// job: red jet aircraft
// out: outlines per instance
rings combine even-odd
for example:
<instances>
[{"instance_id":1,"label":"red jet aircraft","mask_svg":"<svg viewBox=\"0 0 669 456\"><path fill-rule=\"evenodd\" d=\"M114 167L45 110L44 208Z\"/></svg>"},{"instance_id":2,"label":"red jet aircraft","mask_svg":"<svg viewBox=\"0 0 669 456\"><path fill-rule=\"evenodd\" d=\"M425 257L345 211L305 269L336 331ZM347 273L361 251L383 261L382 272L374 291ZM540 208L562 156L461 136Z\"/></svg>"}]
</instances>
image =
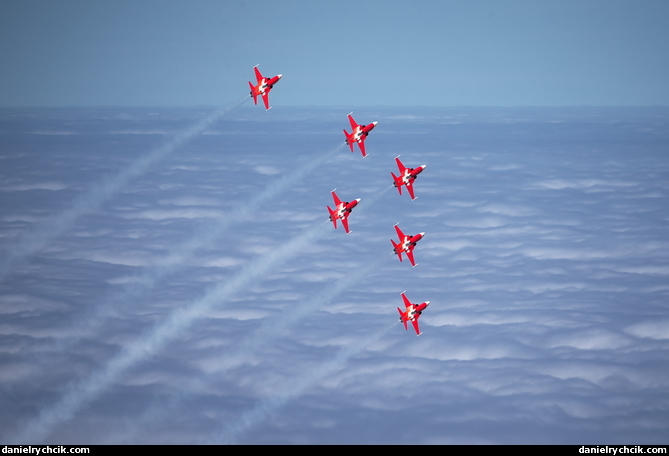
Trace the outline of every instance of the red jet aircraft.
<instances>
[{"instance_id":1,"label":"red jet aircraft","mask_svg":"<svg viewBox=\"0 0 669 456\"><path fill-rule=\"evenodd\" d=\"M393 246L394 253L398 255L400 262L402 262L402 252L406 253L407 256L413 267L417 266L416 265L413 254L413 250L417 242L422 239L425 234L424 232L411 236L405 235L401 230L397 224L394 226L399 237L399 243L397 243L391 239L391 242Z\"/></svg>"},{"instance_id":2,"label":"red jet aircraft","mask_svg":"<svg viewBox=\"0 0 669 456\"><path fill-rule=\"evenodd\" d=\"M365 125L358 125L351 115L352 114L348 114L348 118L353 132L349 134L345 129L343 131L345 135L346 139L346 144L350 146L351 153L353 150L353 144L358 143L361 152L363 157L367 157L365 149L364 142L370 131L376 126L378 122L373 122L369 124Z\"/></svg>"},{"instance_id":3,"label":"red jet aircraft","mask_svg":"<svg viewBox=\"0 0 669 456\"><path fill-rule=\"evenodd\" d=\"M332 194L335 206L334 210L327 206L329 213L329 218L333 223L336 230L337 226L337 219L341 220L343 226L347 234L350 233L348 225L348 216L351 212L354 207L360 202L360 198L350 202L342 202L333 189Z\"/></svg>"},{"instance_id":4,"label":"red jet aircraft","mask_svg":"<svg viewBox=\"0 0 669 456\"><path fill-rule=\"evenodd\" d=\"M424 309L428 307L431 301L427 301L420 304L412 304L403 292L401 295L403 299L406 309L407 310L403 311L398 307L397 309L400 315L400 321L404 324L405 330L408 330L407 322L411 321L417 335L418 336L422 334L419 329L418 320Z\"/></svg>"},{"instance_id":5,"label":"red jet aircraft","mask_svg":"<svg viewBox=\"0 0 669 456\"><path fill-rule=\"evenodd\" d=\"M394 180L394 186L398 189L400 196L402 193L401 185L405 185L413 201L415 199L414 192L413 183L417 177L426 167L426 165L421 166L417 168L408 168L403 165L398 156L395 158L399 171L400 176L396 176L392 171L391 174Z\"/></svg>"},{"instance_id":6,"label":"red jet aircraft","mask_svg":"<svg viewBox=\"0 0 669 456\"><path fill-rule=\"evenodd\" d=\"M270 109L268 96L270 92L274 85L281 79L282 75L280 74L271 78L263 77L261 73L258 69L256 64L254 68L257 81L257 85L254 86L249 80L249 85L251 90L250 93L254 100L254 104L258 105L257 104L257 97L261 96L267 111Z\"/></svg>"}]
</instances>

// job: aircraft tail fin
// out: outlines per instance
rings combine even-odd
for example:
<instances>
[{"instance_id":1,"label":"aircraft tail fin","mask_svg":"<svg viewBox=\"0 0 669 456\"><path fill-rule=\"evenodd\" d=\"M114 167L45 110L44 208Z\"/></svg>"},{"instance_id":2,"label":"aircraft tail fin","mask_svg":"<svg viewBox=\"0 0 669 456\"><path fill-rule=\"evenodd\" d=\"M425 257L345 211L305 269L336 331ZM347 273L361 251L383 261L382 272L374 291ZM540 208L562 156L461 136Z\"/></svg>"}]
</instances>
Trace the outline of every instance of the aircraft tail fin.
<instances>
[{"instance_id":1,"label":"aircraft tail fin","mask_svg":"<svg viewBox=\"0 0 669 456\"><path fill-rule=\"evenodd\" d=\"M335 230L337 228L337 224L336 222L337 218L335 216L335 211L333 211L328 205L327 207L329 214L329 219L333 222Z\"/></svg>"},{"instance_id":2,"label":"aircraft tail fin","mask_svg":"<svg viewBox=\"0 0 669 456\"><path fill-rule=\"evenodd\" d=\"M351 136L352 138L352 134L350 134L344 129L343 128L344 135L345 133L346 142L350 147L351 152L353 152L353 145L354 141L352 141Z\"/></svg>"},{"instance_id":3,"label":"aircraft tail fin","mask_svg":"<svg viewBox=\"0 0 669 456\"><path fill-rule=\"evenodd\" d=\"M404 318L404 314L400 308L398 307L397 309L400 315L400 320L403 324L405 328L405 330L408 330L407 320Z\"/></svg>"},{"instance_id":4,"label":"aircraft tail fin","mask_svg":"<svg viewBox=\"0 0 669 456\"><path fill-rule=\"evenodd\" d=\"M402 187L401 183L401 179L392 172L391 173L394 181L394 185L398 190L399 194L402 195L402 192L401 187Z\"/></svg>"},{"instance_id":5,"label":"aircraft tail fin","mask_svg":"<svg viewBox=\"0 0 669 456\"><path fill-rule=\"evenodd\" d=\"M257 95L255 92L255 88L251 82L249 80L250 91L251 93L249 94L253 97L254 103L255 104L257 105Z\"/></svg>"},{"instance_id":6,"label":"aircraft tail fin","mask_svg":"<svg viewBox=\"0 0 669 456\"><path fill-rule=\"evenodd\" d=\"M394 241L393 239L390 240L392 244L394 249L394 253L398 255L400 262L402 262L402 257L401 253L402 253L399 247L401 246Z\"/></svg>"}]
</instances>

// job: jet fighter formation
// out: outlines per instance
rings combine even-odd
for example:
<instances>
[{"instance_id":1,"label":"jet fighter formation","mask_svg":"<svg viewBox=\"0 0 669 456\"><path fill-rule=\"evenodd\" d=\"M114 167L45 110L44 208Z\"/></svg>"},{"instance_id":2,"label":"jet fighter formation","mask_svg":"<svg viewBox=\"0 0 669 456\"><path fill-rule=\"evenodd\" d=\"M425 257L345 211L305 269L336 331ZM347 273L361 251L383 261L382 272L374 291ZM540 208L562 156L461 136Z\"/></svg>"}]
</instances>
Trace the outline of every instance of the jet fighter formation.
<instances>
[{"instance_id":1,"label":"jet fighter formation","mask_svg":"<svg viewBox=\"0 0 669 456\"><path fill-rule=\"evenodd\" d=\"M415 235L405 235L396 223L394 226L400 241L397 243L391 239L394 253L398 255L400 262L402 262L402 253L406 254L413 267L417 265L415 262L413 252L417 242L423 238L426 232L419 233Z\"/></svg>"},{"instance_id":2,"label":"jet fighter formation","mask_svg":"<svg viewBox=\"0 0 669 456\"><path fill-rule=\"evenodd\" d=\"M412 200L416 199L414 188L414 182L420 173L425 169L426 165L413 168L406 167L397 156L395 160L398 170L398 175L390 173L393 179L393 185L402 196L402 186L406 188ZM329 219L337 230L337 220L340 220L346 234L350 233L348 218L353 209L358 205L362 199L358 198L349 202L340 200L334 189L331 193L335 207L326 206L329 214ZM367 156L365 142L370 131L379 123L375 121L368 124L358 124L349 112L348 118L352 131L350 133L343 129L346 144L354 153L354 144L357 143L363 157ZM394 254L398 256L400 262L404 261L401 254L406 254L413 268L416 264L413 251L416 245L424 236L424 232L413 235L405 235L396 223L394 227L399 238L398 243L391 239ZM262 98L266 110L270 110L269 94L276 83L282 78L282 74L269 78L263 77L256 64L254 68L257 82L255 85L249 81L250 94L253 98L254 104L258 104L258 95ZM418 318L431 302L427 301L420 304L412 304L403 291L401 293L406 309L397 308L400 315L400 321L407 330L410 321L417 335L423 334L419 329Z\"/></svg>"},{"instance_id":3,"label":"jet fighter formation","mask_svg":"<svg viewBox=\"0 0 669 456\"><path fill-rule=\"evenodd\" d=\"M408 168L403 165L398 156L395 158L399 171L400 177L391 172L394 181L394 185L398 190L399 194L402 195L402 186L404 185L408 191L412 200L416 199L414 192L413 183L417 177L426 167L426 164L417 168Z\"/></svg>"},{"instance_id":4,"label":"jet fighter formation","mask_svg":"<svg viewBox=\"0 0 669 456\"><path fill-rule=\"evenodd\" d=\"M343 131L346 138L346 144L350 146L351 153L353 150L354 143L357 143L361 152L363 157L367 157L364 143L369 133L379 122L373 122L366 125L360 125L356 123L351 114L348 114L348 118L351 126L352 131L349 135L345 128Z\"/></svg>"},{"instance_id":5,"label":"jet fighter formation","mask_svg":"<svg viewBox=\"0 0 669 456\"><path fill-rule=\"evenodd\" d=\"M282 78L282 74L269 78L263 77L256 64L254 68L257 82L254 86L249 80L250 94L253 98L255 106L257 103L257 97L261 96L265 106L266 110L272 109L269 105L269 94L274 85Z\"/></svg>"},{"instance_id":6,"label":"jet fighter formation","mask_svg":"<svg viewBox=\"0 0 669 456\"><path fill-rule=\"evenodd\" d=\"M351 233L350 232L348 224L348 216L351 212L354 207L360 202L360 198L354 200L350 202L345 202L341 201L337 195L334 190L331 193L333 197L335 208L334 210L327 206L329 213L329 219L333 222L335 230L337 227L337 219L341 220L343 226L347 234Z\"/></svg>"},{"instance_id":7,"label":"jet fighter formation","mask_svg":"<svg viewBox=\"0 0 669 456\"><path fill-rule=\"evenodd\" d=\"M405 330L409 329L407 324L410 320L413 326L417 336L421 335L422 333L419 328L418 320L424 309L428 307L431 301L427 301L420 304L412 304L409 300L403 291L401 294L405 305L406 310L402 311L399 307L397 309L400 315L400 321L404 324Z\"/></svg>"}]
</instances>

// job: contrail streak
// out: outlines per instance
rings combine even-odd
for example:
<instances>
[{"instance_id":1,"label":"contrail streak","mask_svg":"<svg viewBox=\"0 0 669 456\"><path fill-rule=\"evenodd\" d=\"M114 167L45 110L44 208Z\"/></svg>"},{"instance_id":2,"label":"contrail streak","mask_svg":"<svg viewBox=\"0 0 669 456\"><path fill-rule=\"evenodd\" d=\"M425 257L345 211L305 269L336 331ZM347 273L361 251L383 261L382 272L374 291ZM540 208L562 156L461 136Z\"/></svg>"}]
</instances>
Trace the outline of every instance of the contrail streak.
<instances>
[{"instance_id":1,"label":"contrail streak","mask_svg":"<svg viewBox=\"0 0 669 456\"><path fill-rule=\"evenodd\" d=\"M245 289L255 280L296 256L299 252L322 234L326 225L324 221L309 228L279 247L264 255L257 257L242 267L238 274L228 281L214 287L200 299L169 314L164 322L158 325L141 337L124 348L101 369L89 377L70 386L61 398L53 406L42 409L37 418L28 424L25 429L15 440L18 444L42 442L55 426L69 419L86 404L98 396L122 375L138 363L152 356L169 342L180 335L197 320L206 315L217 305Z\"/></svg>"},{"instance_id":2,"label":"contrail streak","mask_svg":"<svg viewBox=\"0 0 669 456\"><path fill-rule=\"evenodd\" d=\"M287 309L276 317L265 319L260 327L244 338L238 345L230 347L227 351L229 353L216 363L207 365L207 373L191 380L189 385L183 385L179 393L170 395L169 399L149 407L139 418L128 423L126 430L119 434L109 436L108 443L115 444L130 443L135 435L142 429L172 416L182 403L196 391L202 390L212 382L217 374L238 364L242 363L257 352L261 347L266 346L278 337L283 332L312 312L322 309L338 295L352 287L356 284L368 278L368 274L378 268L387 258L380 256L376 262L369 263L361 268L355 268L341 278L331 283L315 296Z\"/></svg>"},{"instance_id":3,"label":"contrail streak","mask_svg":"<svg viewBox=\"0 0 669 456\"><path fill-rule=\"evenodd\" d=\"M348 347L342 348L334 358L308 371L304 377L290 381L290 385L283 393L264 399L251 409L246 411L242 416L220 432L201 443L208 444L232 444L244 433L266 419L271 414L291 400L300 396L308 389L332 373L340 369L353 357L364 351L369 346L388 333L396 325L394 324L378 331L355 343L350 343Z\"/></svg>"},{"instance_id":4,"label":"contrail streak","mask_svg":"<svg viewBox=\"0 0 669 456\"><path fill-rule=\"evenodd\" d=\"M143 272L137 276L137 282L127 285L122 292L103 298L101 303L87 308L83 314L77 314L76 333L66 338L59 338L46 354L34 356L35 360L32 365L37 369L44 369L49 363L59 361L53 354L66 352L84 338L98 333L109 317L115 316L126 307L135 303L138 297L152 288L161 280L173 273L185 262L192 258L196 252L212 244L234 225L243 221L255 212L263 204L285 191L292 185L301 180L330 158L345 145L343 143L326 152L310 160L303 161L302 165L292 169L267 185L264 190L247 201L238 205L214 222L202 226L185 242L170 251L162 258L156 261L156 266L144 268Z\"/></svg>"},{"instance_id":5,"label":"contrail streak","mask_svg":"<svg viewBox=\"0 0 669 456\"><path fill-rule=\"evenodd\" d=\"M221 117L245 102L250 97L246 96L228 107L218 109L194 125L177 134L165 143L148 154L133 161L116 175L103 181L90 190L76 198L71 207L48 220L38 223L22 236L10 251L6 253L0 262L0 280L4 280L6 276L10 274L15 264L20 262L30 255L40 250L50 242L72 227L76 219L84 214L97 208L116 194L132 179L145 172L148 168L174 151L183 144L200 134Z\"/></svg>"},{"instance_id":6,"label":"contrail streak","mask_svg":"<svg viewBox=\"0 0 669 456\"><path fill-rule=\"evenodd\" d=\"M65 341L61 340L47 352L50 357L54 352L66 351L80 340L90 335L97 333L107 317L115 316L123 307L134 303L136 298L156 285L160 280L173 273L185 262L191 259L196 252L211 245L233 226L245 220L256 211L264 203L284 192L292 185L302 179L323 163L333 156L335 152L342 148L342 144L319 156L314 159L308 161L267 185L264 190L246 202L239 204L214 222L204 225L199 229L185 242L171 250L167 255L156 261L156 266L144 268L143 273L137 276L137 282L127 286L123 292L104 298L102 303L92 308L84 315L79 315L76 323L77 327L77 333Z\"/></svg>"},{"instance_id":7,"label":"contrail streak","mask_svg":"<svg viewBox=\"0 0 669 456\"><path fill-rule=\"evenodd\" d=\"M310 313L323 308L337 296L362 281L368 278L369 273L376 270L387 258L382 256L360 268L355 268L341 278L331 283L315 296L287 309L276 317L264 320L260 327L247 336L235 347L230 348L227 355L216 364L208 364L208 373L203 377L199 377L191 380L190 385L182 387L181 394L172 394L168 400L151 406L137 419L128 424L127 429L118 436L109 436L109 442L116 444L129 442L143 427L154 425L172 415L181 403L195 391L202 390L210 383L215 374L245 361L261 348L277 338L285 330L302 319ZM362 208L368 208L393 186L390 186L362 200L366 203Z\"/></svg>"},{"instance_id":8,"label":"contrail streak","mask_svg":"<svg viewBox=\"0 0 669 456\"><path fill-rule=\"evenodd\" d=\"M227 368L243 361L253 354L261 347L277 337L280 333L312 312L321 309L341 293L349 289L358 283L368 278L369 273L378 269L383 262L387 261L387 256L382 256L362 267L351 270L348 274L325 287L320 293L300 305L291 307L276 317L266 319L260 327L240 343L238 347L232 350L230 355L225 357L219 364L221 365L217 371ZM362 201L367 201L366 207L380 198L391 186ZM213 367L209 363L208 368Z\"/></svg>"}]
</instances>

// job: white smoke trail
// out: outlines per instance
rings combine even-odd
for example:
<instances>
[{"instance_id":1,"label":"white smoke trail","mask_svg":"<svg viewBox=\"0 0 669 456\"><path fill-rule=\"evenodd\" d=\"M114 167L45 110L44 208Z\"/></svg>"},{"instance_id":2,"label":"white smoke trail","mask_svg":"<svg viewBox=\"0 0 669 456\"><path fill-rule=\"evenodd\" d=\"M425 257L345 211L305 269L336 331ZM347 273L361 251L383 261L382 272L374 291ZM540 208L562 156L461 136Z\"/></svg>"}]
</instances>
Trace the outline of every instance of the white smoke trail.
<instances>
[{"instance_id":1,"label":"white smoke trail","mask_svg":"<svg viewBox=\"0 0 669 456\"><path fill-rule=\"evenodd\" d=\"M242 434L260 423L282 406L301 395L308 389L332 373L340 369L352 358L365 350L369 346L388 333L396 324L394 324L378 331L355 343L350 343L348 347L342 348L334 358L308 371L305 376L296 380L291 379L290 385L283 393L264 399L251 409L246 411L242 416L220 432L209 437L203 444L233 444Z\"/></svg>"},{"instance_id":2,"label":"white smoke trail","mask_svg":"<svg viewBox=\"0 0 669 456\"><path fill-rule=\"evenodd\" d=\"M195 392L203 390L223 371L241 363L253 356L260 348L269 344L283 332L312 312L322 309L338 295L352 287L356 284L368 278L370 272L378 269L382 262L387 261L386 257L379 257L377 261L368 264L361 268L356 268L341 278L330 284L316 296L290 308L275 317L265 319L260 327L247 336L238 344L228 349L228 354L214 364L210 363L206 366L208 370L205 375L191 379L188 385L182 385L180 393L172 394L167 401L162 401L151 406L138 419L128 422L125 430L108 437L108 444L132 443L133 438L142 430L175 415L175 410Z\"/></svg>"},{"instance_id":3,"label":"white smoke trail","mask_svg":"<svg viewBox=\"0 0 669 456\"><path fill-rule=\"evenodd\" d=\"M278 336L283 331L302 319L311 312L321 309L341 293L349 289L358 283L368 278L369 273L378 269L382 263L388 260L386 256L382 256L362 267L352 270L343 277L330 284L314 297L299 305L291 307L277 316L270 319L266 319L258 329L248 336L221 361L215 371L220 371L242 362L250 357L261 347L266 345ZM393 186L376 193L370 198L365 198L356 209L361 206L363 201L367 204L363 208L368 208ZM209 364L207 368L211 369L213 365Z\"/></svg>"},{"instance_id":4,"label":"white smoke trail","mask_svg":"<svg viewBox=\"0 0 669 456\"><path fill-rule=\"evenodd\" d=\"M97 334L109 317L115 316L126 307L134 304L140 295L147 292L168 275L173 273L185 262L192 258L195 252L212 244L234 225L243 221L255 212L263 204L285 191L292 185L301 180L315 169L333 156L345 144L340 144L331 150L312 159L304 161L301 165L268 184L264 190L246 202L239 204L213 223L209 223L198 230L185 242L170 251L152 267L145 268L143 272L137 276L137 281L125 287L123 292L103 298L99 304L87 308L84 313L77 314L76 331L70 337L57 339L46 353L34 356L31 365L36 370L47 368L50 362L57 362L59 358L52 356L56 353L67 352L81 340L89 336Z\"/></svg>"},{"instance_id":5,"label":"white smoke trail","mask_svg":"<svg viewBox=\"0 0 669 456\"><path fill-rule=\"evenodd\" d=\"M153 287L160 281L177 270L179 266L191 259L197 251L210 246L233 226L243 221L256 212L261 205L285 191L291 186L302 179L323 163L333 156L336 151L342 148L343 144L313 159L305 161L302 165L294 169L268 184L264 190L246 202L238 205L212 223L210 222L199 229L185 242L171 250L168 254L155 262L155 266L145 268L142 274L136 276L137 281L130 285L119 295L113 295L102 300L100 304L93 307L83 315L78 315L77 323L77 333L66 340L61 340L49 350L49 357L55 352L66 351L83 338L97 333L107 317L113 316L121 310L124 305L130 305L136 303L136 298Z\"/></svg>"},{"instance_id":6,"label":"white smoke trail","mask_svg":"<svg viewBox=\"0 0 669 456\"><path fill-rule=\"evenodd\" d=\"M148 168L174 151L188 141L200 134L224 115L243 104L250 97L246 96L228 107L218 109L194 125L172 137L165 143L148 154L138 158L114 176L103 181L77 198L69 209L62 212L47 220L41 222L27 231L3 257L0 263L0 280L4 280L11 272L14 266L30 255L40 250L53 240L72 227L76 219L84 214L97 208L116 194L132 179L145 172Z\"/></svg>"},{"instance_id":7,"label":"white smoke trail","mask_svg":"<svg viewBox=\"0 0 669 456\"><path fill-rule=\"evenodd\" d=\"M29 423L23 431L14 440L17 444L38 443L44 440L56 425L73 417L76 412L99 395L121 376L134 366L152 356L169 342L180 335L197 320L205 316L217 305L247 288L255 280L296 256L300 251L325 232L326 220L306 230L274 250L249 262L231 279L214 287L200 299L182 308L177 309L167 316L166 320L126 347L108 362L106 366L89 377L70 386L61 398L53 406L42 409L35 420Z\"/></svg>"},{"instance_id":8,"label":"white smoke trail","mask_svg":"<svg viewBox=\"0 0 669 456\"><path fill-rule=\"evenodd\" d=\"M331 360L308 372L306 376L296 381L291 381L291 386L281 394L267 398L243 414L241 418L217 434L212 436L203 443L208 444L232 444L245 432L263 421L278 409L330 374L345 365L348 360L365 350L370 345L378 340L390 331L394 324L367 337L360 342L354 343L343 349ZM285 324L274 319L270 322L266 322L262 331L257 332L262 335L257 338L247 338L245 342L239 349L234 351L232 360L243 360L252 354L254 349L266 342L273 336L272 331L278 332L281 328L302 317L312 309L314 305L307 305L281 314ZM361 271L357 271L352 280L340 280L327 289L313 300L315 305L321 306L328 302L356 281L365 278L367 271L376 269L378 264L386 258L380 258L377 262L370 264ZM367 207L379 200L392 186L391 185L372 197L365 199ZM273 328L276 323L277 327Z\"/></svg>"},{"instance_id":9,"label":"white smoke trail","mask_svg":"<svg viewBox=\"0 0 669 456\"><path fill-rule=\"evenodd\" d=\"M120 433L109 437L109 443L129 443L138 432L144 428L153 425L173 415L181 403L195 391L200 391L207 386L217 373L243 362L280 335L284 331L313 311L323 308L337 296L358 283L368 278L369 273L376 270L387 259L384 255L373 262L368 263L363 267L352 270L343 277L331 283L315 296L299 304L291 307L276 317L264 320L260 327L247 336L236 346L228 350L228 354L221 359L217 364L208 364L208 372L206 376L192 379L189 385L181 388L181 394L174 394L166 401L162 401L151 406L137 419L128 424L125 430ZM368 197L363 198L352 214L357 215L357 208L367 209L382 197L392 187L392 185Z\"/></svg>"}]
</instances>

